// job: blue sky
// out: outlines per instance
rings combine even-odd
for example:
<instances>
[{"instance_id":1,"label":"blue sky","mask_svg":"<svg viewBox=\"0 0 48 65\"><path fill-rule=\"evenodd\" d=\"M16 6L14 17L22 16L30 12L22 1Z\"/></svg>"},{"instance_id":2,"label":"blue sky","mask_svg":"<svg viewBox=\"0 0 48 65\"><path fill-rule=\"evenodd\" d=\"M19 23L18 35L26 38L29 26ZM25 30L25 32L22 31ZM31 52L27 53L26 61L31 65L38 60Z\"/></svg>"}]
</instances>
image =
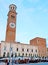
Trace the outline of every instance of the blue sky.
<instances>
[{"instance_id":1,"label":"blue sky","mask_svg":"<svg viewBox=\"0 0 48 65\"><path fill-rule=\"evenodd\" d=\"M20 42L29 43L29 40L34 39L32 38L39 37L46 38L47 42L47 47L48 45L48 0L0 0L0 41L5 40L5 35L6 37L5 33L6 35L6 30L7 20L7 16L9 9L9 5L11 4L15 4L17 7L17 14L18 12L17 17L17 22L16 31L17 29L16 34L16 41Z\"/></svg>"}]
</instances>

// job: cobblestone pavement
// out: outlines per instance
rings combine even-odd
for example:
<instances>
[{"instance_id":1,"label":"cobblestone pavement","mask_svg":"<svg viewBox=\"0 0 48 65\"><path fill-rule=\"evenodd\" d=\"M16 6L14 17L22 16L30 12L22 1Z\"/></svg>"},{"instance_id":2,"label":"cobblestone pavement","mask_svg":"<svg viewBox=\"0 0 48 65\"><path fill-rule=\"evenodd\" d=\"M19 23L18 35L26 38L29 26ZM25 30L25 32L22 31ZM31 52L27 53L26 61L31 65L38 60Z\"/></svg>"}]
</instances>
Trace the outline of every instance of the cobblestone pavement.
<instances>
[{"instance_id":1,"label":"cobblestone pavement","mask_svg":"<svg viewBox=\"0 0 48 65\"><path fill-rule=\"evenodd\" d=\"M48 62L44 62L46 63L35 63L23 64L13 64L14 65L48 65ZM0 65L8 65L4 63L3 63L0 63ZM9 64L9 65L13 65L11 64Z\"/></svg>"}]
</instances>

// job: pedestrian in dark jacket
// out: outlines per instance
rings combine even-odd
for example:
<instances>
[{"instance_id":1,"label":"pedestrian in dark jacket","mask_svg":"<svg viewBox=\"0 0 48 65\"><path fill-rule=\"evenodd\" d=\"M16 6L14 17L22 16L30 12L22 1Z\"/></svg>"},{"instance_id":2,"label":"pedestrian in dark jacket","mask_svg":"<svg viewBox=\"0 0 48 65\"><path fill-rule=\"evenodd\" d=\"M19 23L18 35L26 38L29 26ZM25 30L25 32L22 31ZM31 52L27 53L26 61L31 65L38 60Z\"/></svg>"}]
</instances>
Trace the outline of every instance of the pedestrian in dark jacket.
<instances>
[{"instance_id":1,"label":"pedestrian in dark jacket","mask_svg":"<svg viewBox=\"0 0 48 65\"><path fill-rule=\"evenodd\" d=\"M9 61L8 60L7 65L9 65Z\"/></svg>"}]
</instances>

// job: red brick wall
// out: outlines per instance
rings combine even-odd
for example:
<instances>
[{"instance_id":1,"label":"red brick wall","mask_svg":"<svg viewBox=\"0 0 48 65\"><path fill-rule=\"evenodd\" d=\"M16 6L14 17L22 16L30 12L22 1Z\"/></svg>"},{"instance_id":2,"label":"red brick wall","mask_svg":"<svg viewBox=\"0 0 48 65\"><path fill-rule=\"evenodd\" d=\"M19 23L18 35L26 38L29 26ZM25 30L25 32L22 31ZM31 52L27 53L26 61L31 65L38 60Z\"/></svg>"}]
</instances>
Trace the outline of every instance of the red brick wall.
<instances>
[{"instance_id":1,"label":"red brick wall","mask_svg":"<svg viewBox=\"0 0 48 65\"><path fill-rule=\"evenodd\" d=\"M46 56L46 39L37 37L31 40L30 41L30 45L33 45L38 46L38 56L42 57L45 56Z\"/></svg>"},{"instance_id":2,"label":"red brick wall","mask_svg":"<svg viewBox=\"0 0 48 65\"><path fill-rule=\"evenodd\" d=\"M47 49L47 58L48 56L48 47Z\"/></svg>"}]
</instances>

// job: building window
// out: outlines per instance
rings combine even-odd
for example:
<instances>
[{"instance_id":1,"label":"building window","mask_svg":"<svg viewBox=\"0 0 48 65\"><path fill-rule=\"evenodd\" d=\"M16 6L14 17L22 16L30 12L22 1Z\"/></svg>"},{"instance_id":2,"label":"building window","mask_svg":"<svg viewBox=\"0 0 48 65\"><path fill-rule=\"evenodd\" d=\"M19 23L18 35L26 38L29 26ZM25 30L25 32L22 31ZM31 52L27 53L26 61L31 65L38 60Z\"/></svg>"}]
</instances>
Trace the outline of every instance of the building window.
<instances>
[{"instance_id":1,"label":"building window","mask_svg":"<svg viewBox=\"0 0 48 65\"><path fill-rule=\"evenodd\" d=\"M38 54L35 56L38 57Z\"/></svg>"},{"instance_id":2,"label":"building window","mask_svg":"<svg viewBox=\"0 0 48 65\"><path fill-rule=\"evenodd\" d=\"M22 56L24 56L24 53L22 53Z\"/></svg>"},{"instance_id":3,"label":"building window","mask_svg":"<svg viewBox=\"0 0 48 65\"><path fill-rule=\"evenodd\" d=\"M34 53L33 56L34 58Z\"/></svg>"},{"instance_id":4,"label":"building window","mask_svg":"<svg viewBox=\"0 0 48 65\"><path fill-rule=\"evenodd\" d=\"M13 8L14 10L14 7Z\"/></svg>"},{"instance_id":5,"label":"building window","mask_svg":"<svg viewBox=\"0 0 48 65\"><path fill-rule=\"evenodd\" d=\"M24 51L23 47L22 50L23 51Z\"/></svg>"},{"instance_id":6,"label":"building window","mask_svg":"<svg viewBox=\"0 0 48 65\"><path fill-rule=\"evenodd\" d=\"M29 56L30 58L30 53Z\"/></svg>"},{"instance_id":7,"label":"building window","mask_svg":"<svg viewBox=\"0 0 48 65\"><path fill-rule=\"evenodd\" d=\"M7 56L8 58L10 56L8 51Z\"/></svg>"},{"instance_id":8,"label":"building window","mask_svg":"<svg viewBox=\"0 0 48 65\"><path fill-rule=\"evenodd\" d=\"M17 55L20 56L20 53Z\"/></svg>"},{"instance_id":9,"label":"building window","mask_svg":"<svg viewBox=\"0 0 48 65\"><path fill-rule=\"evenodd\" d=\"M12 52L11 57L13 57L13 53Z\"/></svg>"},{"instance_id":10,"label":"building window","mask_svg":"<svg viewBox=\"0 0 48 65\"><path fill-rule=\"evenodd\" d=\"M6 46L4 46L4 50L6 50Z\"/></svg>"},{"instance_id":11,"label":"building window","mask_svg":"<svg viewBox=\"0 0 48 65\"><path fill-rule=\"evenodd\" d=\"M37 50L34 51L37 52Z\"/></svg>"},{"instance_id":12,"label":"building window","mask_svg":"<svg viewBox=\"0 0 48 65\"><path fill-rule=\"evenodd\" d=\"M48 48L47 51L48 53Z\"/></svg>"},{"instance_id":13,"label":"building window","mask_svg":"<svg viewBox=\"0 0 48 65\"><path fill-rule=\"evenodd\" d=\"M17 53L15 53L15 57L17 57Z\"/></svg>"},{"instance_id":14,"label":"building window","mask_svg":"<svg viewBox=\"0 0 48 65\"><path fill-rule=\"evenodd\" d=\"M6 53L5 51L3 54L3 57L5 57Z\"/></svg>"},{"instance_id":15,"label":"building window","mask_svg":"<svg viewBox=\"0 0 48 65\"><path fill-rule=\"evenodd\" d=\"M15 16L11 15L11 18L15 18Z\"/></svg>"},{"instance_id":16,"label":"building window","mask_svg":"<svg viewBox=\"0 0 48 65\"><path fill-rule=\"evenodd\" d=\"M33 53L33 48L32 51Z\"/></svg>"},{"instance_id":17,"label":"building window","mask_svg":"<svg viewBox=\"0 0 48 65\"><path fill-rule=\"evenodd\" d=\"M35 56L36 58L36 53Z\"/></svg>"},{"instance_id":18,"label":"building window","mask_svg":"<svg viewBox=\"0 0 48 65\"><path fill-rule=\"evenodd\" d=\"M27 53L29 50L30 49L27 49Z\"/></svg>"},{"instance_id":19,"label":"building window","mask_svg":"<svg viewBox=\"0 0 48 65\"><path fill-rule=\"evenodd\" d=\"M12 10L12 7L11 8Z\"/></svg>"},{"instance_id":20,"label":"building window","mask_svg":"<svg viewBox=\"0 0 48 65\"><path fill-rule=\"evenodd\" d=\"M14 49L11 47L10 50L11 51Z\"/></svg>"},{"instance_id":21,"label":"building window","mask_svg":"<svg viewBox=\"0 0 48 65\"><path fill-rule=\"evenodd\" d=\"M18 52L18 47L17 50Z\"/></svg>"},{"instance_id":22,"label":"building window","mask_svg":"<svg viewBox=\"0 0 48 65\"><path fill-rule=\"evenodd\" d=\"M31 56L32 58L32 53Z\"/></svg>"},{"instance_id":23,"label":"building window","mask_svg":"<svg viewBox=\"0 0 48 65\"><path fill-rule=\"evenodd\" d=\"M27 52L26 55L27 57Z\"/></svg>"}]
</instances>

